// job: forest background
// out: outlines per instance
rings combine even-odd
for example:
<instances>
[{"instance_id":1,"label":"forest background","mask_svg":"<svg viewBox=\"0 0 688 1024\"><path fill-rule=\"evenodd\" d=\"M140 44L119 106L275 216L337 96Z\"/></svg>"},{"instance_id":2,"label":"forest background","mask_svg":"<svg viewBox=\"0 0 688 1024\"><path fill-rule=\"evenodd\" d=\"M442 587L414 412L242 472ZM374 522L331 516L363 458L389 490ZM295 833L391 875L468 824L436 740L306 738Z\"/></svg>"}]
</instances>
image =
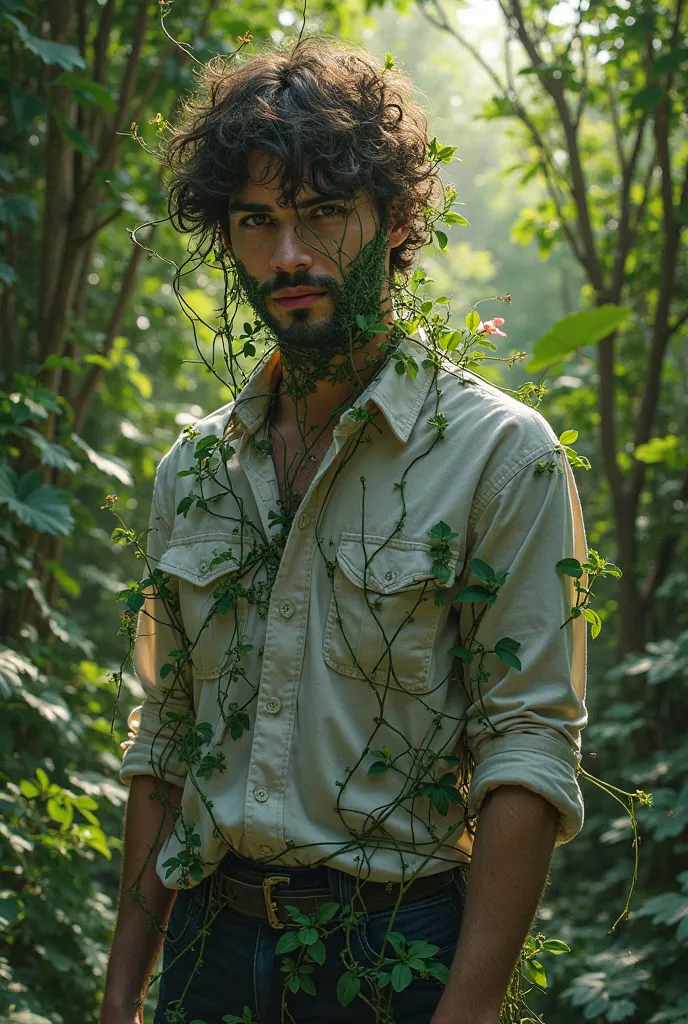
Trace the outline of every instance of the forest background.
<instances>
[{"instance_id":1,"label":"forest background","mask_svg":"<svg viewBox=\"0 0 688 1024\"><path fill-rule=\"evenodd\" d=\"M484 361L484 373L513 390L526 383L557 432L578 431L575 450L592 465L577 470L590 544L624 572L597 585L589 657L590 725L585 735L583 768L623 791L615 799L584 781L588 817L581 837L558 852L535 928L567 942L572 951L542 963L536 1006L549 1024L579 1020L660 1024L688 1022L688 575L685 534L688 505L686 420L688 293L684 243L688 226L688 5L683 1L422 0L370 5L361 0L311 0L306 27L365 44L383 63L387 52L411 74L429 110L432 135L458 150L445 178L456 185L466 220L422 253L434 296L451 295L457 326L477 299L510 292L512 305L482 304L481 316L505 315L507 336L497 355L529 354L513 364ZM0 325L2 352L0 426L0 1020L36 1024L74 1019L95 1022L115 904L124 788L118 783L119 743L139 689L127 671L119 701L113 677L126 650L117 595L139 571L128 550L115 543L104 495L115 491L129 527L145 529L155 464L184 426L227 401L228 395L200 363L191 328L172 291L173 266L184 259L184 241L164 223L139 235L163 260L132 245L129 230L166 215L160 167L139 142L155 149L184 92L193 87L195 62L233 49L248 30L256 48L299 30L302 10L261 0L0 0ZM222 300L220 275L206 267L185 285L185 299L208 319ZM634 872L633 811L639 827L639 875L630 915L613 930ZM622 795L652 791L651 807Z\"/></svg>"}]
</instances>

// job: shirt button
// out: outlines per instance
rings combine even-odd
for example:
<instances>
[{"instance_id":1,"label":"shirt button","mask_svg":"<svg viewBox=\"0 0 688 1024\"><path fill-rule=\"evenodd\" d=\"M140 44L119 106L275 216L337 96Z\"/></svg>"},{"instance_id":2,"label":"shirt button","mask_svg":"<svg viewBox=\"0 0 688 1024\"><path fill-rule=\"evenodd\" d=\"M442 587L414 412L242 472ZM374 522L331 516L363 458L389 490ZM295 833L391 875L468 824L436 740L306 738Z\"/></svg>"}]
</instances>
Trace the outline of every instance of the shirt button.
<instances>
[{"instance_id":1,"label":"shirt button","mask_svg":"<svg viewBox=\"0 0 688 1024\"><path fill-rule=\"evenodd\" d=\"M272 848L269 846L265 845L260 848L260 851L263 855L268 856L272 854Z\"/></svg>"},{"instance_id":2,"label":"shirt button","mask_svg":"<svg viewBox=\"0 0 688 1024\"><path fill-rule=\"evenodd\" d=\"M389 571L387 572L386 572L384 577L387 582L391 582L395 580L396 579L396 575L393 571Z\"/></svg>"},{"instance_id":3,"label":"shirt button","mask_svg":"<svg viewBox=\"0 0 688 1024\"><path fill-rule=\"evenodd\" d=\"M199 564L199 572L201 575L205 575L208 571L209 566L207 562L204 561Z\"/></svg>"},{"instance_id":4,"label":"shirt button","mask_svg":"<svg viewBox=\"0 0 688 1024\"><path fill-rule=\"evenodd\" d=\"M294 607L289 601L283 601L279 606L279 614L285 618L289 618L293 615L294 611Z\"/></svg>"},{"instance_id":5,"label":"shirt button","mask_svg":"<svg viewBox=\"0 0 688 1024\"><path fill-rule=\"evenodd\" d=\"M304 529L308 527L311 521L310 515L304 513L299 517L298 524L298 529Z\"/></svg>"},{"instance_id":6,"label":"shirt button","mask_svg":"<svg viewBox=\"0 0 688 1024\"><path fill-rule=\"evenodd\" d=\"M253 791L253 795L258 802L266 802L269 796L269 791L264 787L256 787Z\"/></svg>"},{"instance_id":7,"label":"shirt button","mask_svg":"<svg viewBox=\"0 0 688 1024\"><path fill-rule=\"evenodd\" d=\"M271 714L277 714L281 709L282 703L280 699L275 697L267 699L265 706L266 711Z\"/></svg>"}]
</instances>

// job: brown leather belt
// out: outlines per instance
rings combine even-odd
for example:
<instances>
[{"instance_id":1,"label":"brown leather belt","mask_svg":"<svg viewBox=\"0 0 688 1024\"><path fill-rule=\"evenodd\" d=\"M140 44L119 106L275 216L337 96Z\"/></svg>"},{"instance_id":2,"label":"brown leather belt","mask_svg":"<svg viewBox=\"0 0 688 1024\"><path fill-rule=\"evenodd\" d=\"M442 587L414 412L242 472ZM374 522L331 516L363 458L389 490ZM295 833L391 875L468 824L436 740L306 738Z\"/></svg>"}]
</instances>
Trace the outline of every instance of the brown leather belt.
<instances>
[{"instance_id":1,"label":"brown leather belt","mask_svg":"<svg viewBox=\"0 0 688 1024\"><path fill-rule=\"evenodd\" d=\"M236 865L231 862L219 872L222 894L231 909L254 920L267 923L277 931L294 922L286 907L293 906L306 915L314 914L325 903L340 900L330 887L290 888L291 878L279 872L279 865L269 874L254 872L242 865ZM399 884L365 881L360 886L360 910L369 913L392 908L398 902ZM401 902L405 904L424 898L451 885L457 869L451 869L440 873L416 878L406 888Z\"/></svg>"}]
</instances>

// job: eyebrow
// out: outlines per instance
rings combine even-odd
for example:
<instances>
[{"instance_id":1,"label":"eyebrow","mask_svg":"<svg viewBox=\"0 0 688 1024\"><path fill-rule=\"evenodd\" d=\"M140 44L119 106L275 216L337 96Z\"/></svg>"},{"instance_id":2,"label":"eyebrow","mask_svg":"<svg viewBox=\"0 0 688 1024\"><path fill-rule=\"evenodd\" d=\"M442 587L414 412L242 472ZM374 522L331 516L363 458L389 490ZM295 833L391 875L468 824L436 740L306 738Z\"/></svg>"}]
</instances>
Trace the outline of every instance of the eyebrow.
<instances>
[{"instance_id":1,"label":"eyebrow","mask_svg":"<svg viewBox=\"0 0 688 1024\"><path fill-rule=\"evenodd\" d=\"M229 204L229 212L268 213L273 212L274 207L270 204L250 202L239 199ZM330 202L348 200L350 197L343 193L339 193L323 196L321 195L302 200L296 203L296 209L308 209L320 205L324 205Z\"/></svg>"}]
</instances>

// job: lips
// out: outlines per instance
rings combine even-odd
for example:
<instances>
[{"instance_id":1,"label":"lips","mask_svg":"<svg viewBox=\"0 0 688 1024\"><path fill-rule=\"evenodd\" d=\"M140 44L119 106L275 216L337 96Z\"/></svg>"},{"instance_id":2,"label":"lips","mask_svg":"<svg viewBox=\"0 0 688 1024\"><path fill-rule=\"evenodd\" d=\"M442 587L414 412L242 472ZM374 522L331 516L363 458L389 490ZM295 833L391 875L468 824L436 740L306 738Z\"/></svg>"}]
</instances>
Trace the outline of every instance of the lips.
<instances>
[{"instance_id":1,"label":"lips","mask_svg":"<svg viewBox=\"0 0 688 1024\"><path fill-rule=\"evenodd\" d=\"M272 294L272 298L276 303L284 308L298 308L312 305L319 299L328 293L324 291L320 291L305 287L296 287L298 288L284 289Z\"/></svg>"}]
</instances>

